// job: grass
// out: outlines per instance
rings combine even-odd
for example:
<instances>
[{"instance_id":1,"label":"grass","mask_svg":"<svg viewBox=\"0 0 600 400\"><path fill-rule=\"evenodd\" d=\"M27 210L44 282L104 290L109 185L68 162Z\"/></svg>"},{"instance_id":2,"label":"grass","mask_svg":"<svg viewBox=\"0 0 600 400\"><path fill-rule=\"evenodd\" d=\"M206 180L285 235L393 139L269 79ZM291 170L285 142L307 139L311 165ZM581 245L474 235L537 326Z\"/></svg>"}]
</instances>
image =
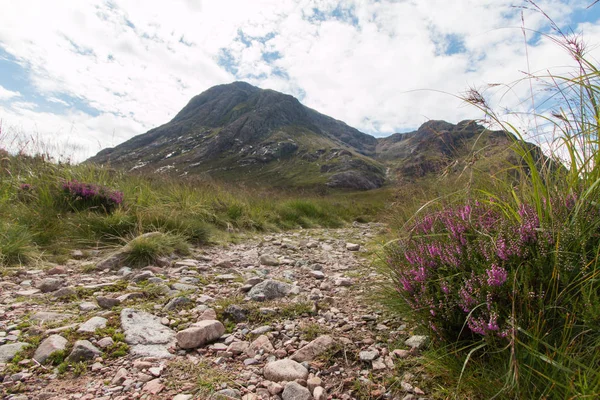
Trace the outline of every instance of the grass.
<instances>
[{"instance_id":1,"label":"grass","mask_svg":"<svg viewBox=\"0 0 600 400\"><path fill-rule=\"evenodd\" d=\"M159 258L176 254L184 256L190 254L189 246L183 235L177 234L157 232L154 232L136 237L129 241L123 248L123 254L124 260L128 265L137 266L145 266L157 262Z\"/></svg>"},{"instance_id":2,"label":"grass","mask_svg":"<svg viewBox=\"0 0 600 400\"><path fill-rule=\"evenodd\" d=\"M207 398L212 394L221 389L222 384L227 384L231 387L235 387L235 383L233 377L228 373L222 370L217 366L210 365L205 361L201 361L196 364L182 360L169 363L163 374L166 384L169 389L175 389L179 391L184 389L195 394L199 398ZM192 388L190 389L188 384L192 384Z\"/></svg>"},{"instance_id":3,"label":"grass","mask_svg":"<svg viewBox=\"0 0 600 400\"><path fill-rule=\"evenodd\" d=\"M437 339L432 350L424 354L420 363L437 384L432 393L434 398L447 399L593 399L600 394L600 257L600 216L598 200L600 196L600 122L600 72L594 60L589 59L581 36L563 33L533 1L528 4L547 17L554 31L545 37L564 49L575 63L571 75L548 74L527 77L524 82L540 89L538 93L532 89L530 102L550 108L532 108L526 116L537 122L537 133L554 139L545 144L547 159L524 141L531 133L518 130L510 121L511 116L500 115L494 111L483 93L473 89L466 93L464 100L481 109L491 123L515 136L514 145L519 161L508 170L511 180L490 176L485 183L485 174L467 182L466 188L458 192L443 193L427 202L413 215L401 209L396 226L400 235L410 240L420 237L415 231L404 231L409 222L433 209L442 209L449 204L463 204L477 200L494 208L504 220L525 224L525 217L519 213L523 204L531 205L540 226L536 233L546 235L546 243L554 243L549 249L515 257L502 265L514 272L508 284L510 297L501 310L510 326L503 341L489 336L463 335L467 320L457 328L452 339L437 336L433 330L429 333ZM411 309L395 292L388 292L386 302L405 315L421 320L424 314L429 314L429 307ZM452 278L465 283L470 277L459 275L469 269L463 264ZM469 252L474 266L483 259ZM485 300L480 306L494 307L494 300ZM399 262L406 258L403 249L399 248ZM498 237L492 237L492 242L499 246ZM520 233L514 232L513 239Z\"/></svg>"},{"instance_id":4,"label":"grass","mask_svg":"<svg viewBox=\"0 0 600 400\"><path fill-rule=\"evenodd\" d=\"M309 192L240 187L192 177L174 180L166 177L136 175L86 164L75 165L49 162L49 156L13 155L3 152L0 175L0 263L4 266L16 266L34 263L42 253L46 260L65 261L73 249L100 248L112 247L122 243L125 238L133 238L149 232L163 232L165 240L176 236L181 239L169 244L183 250L182 240L194 245L205 245L214 239L245 232L274 231L285 229L317 227L338 227L356 220L373 220L385 207L392 190L380 190L371 198L363 193L337 192L324 196ZM71 181L88 183L123 193L123 204L109 210L65 207L63 183ZM139 239L130 245L132 261L151 259L150 253L165 253L154 240ZM5 139L8 133L0 131L0 138Z\"/></svg>"}]
</instances>

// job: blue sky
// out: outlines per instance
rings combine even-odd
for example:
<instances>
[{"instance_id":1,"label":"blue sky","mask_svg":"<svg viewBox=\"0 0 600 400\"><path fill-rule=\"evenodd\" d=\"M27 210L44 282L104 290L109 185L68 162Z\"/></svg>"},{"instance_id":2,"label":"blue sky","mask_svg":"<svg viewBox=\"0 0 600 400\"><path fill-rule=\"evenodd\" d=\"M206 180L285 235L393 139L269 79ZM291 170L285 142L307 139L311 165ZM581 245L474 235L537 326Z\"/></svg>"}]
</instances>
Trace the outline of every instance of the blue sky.
<instances>
[{"instance_id":1,"label":"blue sky","mask_svg":"<svg viewBox=\"0 0 600 400\"><path fill-rule=\"evenodd\" d=\"M239 80L295 95L305 104L377 137L412 130L428 119L443 119L453 122L482 116L477 110L466 106L455 97L470 87L512 82L522 77L528 63L532 72L569 66L569 57L538 32L551 33L548 21L527 2L515 0L427 0L255 0L176 0L169 2L147 1L142 8L133 0L84 0L75 2L19 1L0 0L0 119L3 125L0 146L17 148L32 137L80 160L168 121L194 96L214 85ZM544 0L537 3L563 30L583 33L592 57L598 58L600 6L586 9L592 0ZM508 91L487 91L493 104L519 111L528 95L528 85ZM523 15L529 41L526 50L521 27Z\"/></svg>"}]
</instances>

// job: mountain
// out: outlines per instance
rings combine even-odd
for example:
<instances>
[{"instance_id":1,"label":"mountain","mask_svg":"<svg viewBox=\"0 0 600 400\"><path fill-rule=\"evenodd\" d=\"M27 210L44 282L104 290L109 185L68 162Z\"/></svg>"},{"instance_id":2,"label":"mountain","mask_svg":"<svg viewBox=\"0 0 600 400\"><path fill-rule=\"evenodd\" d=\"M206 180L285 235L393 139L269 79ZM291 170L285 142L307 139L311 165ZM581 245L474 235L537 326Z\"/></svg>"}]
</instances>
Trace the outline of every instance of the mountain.
<instances>
[{"instance_id":1,"label":"mountain","mask_svg":"<svg viewBox=\"0 0 600 400\"><path fill-rule=\"evenodd\" d=\"M179 175L196 174L208 174L216 178L246 182L263 181L275 186L312 186L320 184L338 188L371 189L382 186L385 180L385 167L373 158L376 152L377 139L330 117L304 106L294 97L271 90L263 90L243 82L216 86L195 97L168 123L135 137L116 147L103 150L87 161L133 170L166 172Z\"/></svg>"},{"instance_id":2,"label":"mountain","mask_svg":"<svg viewBox=\"0 0 600 400\"><path fill-rule=\"evenodd\" d=\"M414 132L394 134L388 137L377 139L303 105L294 97L271 90L263 90L242 81L213 87L193 98L170 122L135 137L113 148L105 149L87 161L133 171L163 173L177 176L203 174L217 179L278 187L326 187L366 190L381 187L384 183L414 181L432 174L459 174L468 166L487 171L503 168L507 162L516 162L517 158L511 148L516 139L506 132L488 130L472 121L463 121L455 125L444 121L428 121Z\"/></svg>"}]
</instances>

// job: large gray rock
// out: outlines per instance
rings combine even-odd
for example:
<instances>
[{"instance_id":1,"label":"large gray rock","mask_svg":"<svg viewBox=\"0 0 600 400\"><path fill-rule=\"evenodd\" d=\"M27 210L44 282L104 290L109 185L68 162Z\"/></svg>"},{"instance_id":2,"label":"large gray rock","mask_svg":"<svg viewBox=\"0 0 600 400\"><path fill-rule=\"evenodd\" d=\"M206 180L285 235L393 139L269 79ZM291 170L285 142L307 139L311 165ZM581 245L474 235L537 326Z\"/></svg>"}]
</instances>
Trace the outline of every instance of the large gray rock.
<instances>
[{"instance_id":1,"label":"large gray rock","mask_svg":"<svg viewBox=\"0 0 600 400\"><path fill-rule=\"evenodd\" d=\"M147 357L170 358L174 356L167 350L175 345L175 332L169 328L161 324L160 318L146 312L130 309L123 309L121 313L121 326L125 334L125 342L130 345L130 353L134 355Z\"/></svg>"},{"instance_id":2,"label":"large gray rock","mask_svg":"<svg viewBox=\"0 0 600 400\"><path fill-rule=\"evenodd\" d=\"M90 342L87 340L79 340L75 342L75 343L71 352L67 358L67 361L73 362L77 362L91 360L97 357L101 354L101 351L97 348Z\"/></svg>"},{"instance_id":3,"label":"large gray rock","mask_svg":"<svg viewBox=\"0 0 600 400\"><path fill-rule=\"evenodd\" d=\"M37 286L37 287L42 293L46 293L55 291L59 289L62 285L63 284L63 280L62 279L54 278L46 278L39 282Z\"/></svg>"},{"instance_id":4,"label":"large gray rock","mask_svg":"<svg viewBox=\"0 0 600 400\"><path fill-rule=\"evenodd\" d=\"M105 328L107 323L107 319L102 317L97 316L93 317L82 324L80 326L76 332L83 333L94 333L98 329Z\"/></svg>"},{"instance_id":5,"label":"large gray rock","mask_svg":"<svg viewBox=\"0 0 600 400\"><path fill-rule=\"evenodd\" d=\"M292 286L284 282L273 280L266 280L258 284L253 287L248 294L248 295L252 300L259 301L271 300L284 297L288 295L292 291Z\"/></svg>"},{"instance_id":6,"label":"large gray rock","mask_svg":"<svg viewBox=\"0 0 600 400\"><path fill-rule=\"evenodd\" d=\"M282 400L312 400L312 396L309 390L296 382L291 382L286 385L282 394Z\"/></svg>"},{"instance_id":7,"label":"large gray rock","mask_svg":"<svg viewBox=\"0 0 600 400\"><path fill-rule=\"evenodd\" d=\"M55 352L65 350L68 340L58 334L54 334L45 339L38 347L35 352L33 358L41 364L43 364L51 354Z\"/></svg>"},{"instance_id":8,"label":"large gray rock","mask_svg":"<svg viewBox=\"0 0 600 400\"><path fill-rule=\"evenodd\" d=\"M317 357L325 353L329 350L333 348L335 345L334 339L328 335L324 335L317 338L295 352L291 359L298 362L313 361Z\"/></svg>"},{"instance_id":9,"label":"large gray rock","mask_svg":"<svg viewBox=\"0 0 600 400\"><path fill-rule=\"evenodd\" d=\"M308 370L303 366L297 362L290 359L284 359L268 363L264 368L263 372L265 379L275 382L288 381L294 381L297 379L306 380L309 374Z\"/></svg>"},{"instance_id":10,"label":"large gray rock","mask_svg":"<svg viewBox=\"0 0 600 400\"><path fill-rule=\"evenodd\" d=\"M27 346L27 343L17 342L18 343L7 344L0 346L0 363L4 363L8 362L14 358L14 356L26 346Z\"/></svg>"},{"instance_id":11,"label":"large gray rock","mask_svg":"<svg viewBox=\"0 0 600 400\"><path fill-rule=\"evenodd\" d=\"M176 334L177 343L180 348L187 349L197 348L220 338L224 334L225 329L222 323L216 320L205 320L196 323L191 327L181 331Z\"/></svg>"}]
</instances>

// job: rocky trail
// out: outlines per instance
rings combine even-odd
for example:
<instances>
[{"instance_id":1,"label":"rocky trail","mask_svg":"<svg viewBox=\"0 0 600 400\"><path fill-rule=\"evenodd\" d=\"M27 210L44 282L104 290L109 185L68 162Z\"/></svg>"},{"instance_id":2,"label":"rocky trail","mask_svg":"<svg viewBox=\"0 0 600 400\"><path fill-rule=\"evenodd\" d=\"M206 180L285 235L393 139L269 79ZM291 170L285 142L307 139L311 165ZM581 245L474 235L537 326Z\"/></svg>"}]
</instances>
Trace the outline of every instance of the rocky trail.
<instances>
[{"instance_id":1,"label":"rocky trail","mask_svg":"<svg viewBox=\"0 0 600 400\"><path fill-rule=\"evenodd\" d=\"M340 229L315 229L254 236L240 243L195 248L190 256L165 258L155 265L140 269L128 268L119 258L94 251L74 251L71 259L63 264L5 274L0 283L0 375L2 398L15 400L102 399L280 399L287 400L360 399L423 399L427 396L420 388L427 377L406 366L417 355L427 338L413 335L399 317L391 317L370 299L381 277L369 267L369 257L360 257L385 227L379 224L356 224Z\"/></svg>"}]
</instances>

